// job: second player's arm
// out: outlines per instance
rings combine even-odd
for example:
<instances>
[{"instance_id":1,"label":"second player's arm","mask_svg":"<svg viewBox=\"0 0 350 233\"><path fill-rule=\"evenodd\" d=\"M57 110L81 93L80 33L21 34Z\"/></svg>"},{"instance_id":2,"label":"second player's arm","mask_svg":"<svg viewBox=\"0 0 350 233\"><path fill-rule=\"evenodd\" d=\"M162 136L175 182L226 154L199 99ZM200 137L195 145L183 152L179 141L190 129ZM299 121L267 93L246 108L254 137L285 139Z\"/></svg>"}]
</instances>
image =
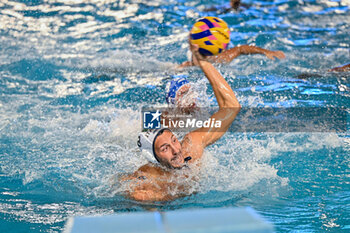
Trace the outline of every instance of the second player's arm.
<instances>
[{"instance_id":1,"label":"second player's arm","mask_svg":"<svg viewBox=\"0 0 350 233\"><path fill-rule=\"evenodd\" d=\"M237 57L241 55L256 54L263 54L269 58L270 59L274 60L276 58L275 57L279 59L283 59L285 58L285 54L281 51L273 51L261 48L256 46L246 45L241 45L225 51L216 56L212 57L209 58L211 62L222 63L228 63L230 62Z\"/></svg>"}]
</instances>

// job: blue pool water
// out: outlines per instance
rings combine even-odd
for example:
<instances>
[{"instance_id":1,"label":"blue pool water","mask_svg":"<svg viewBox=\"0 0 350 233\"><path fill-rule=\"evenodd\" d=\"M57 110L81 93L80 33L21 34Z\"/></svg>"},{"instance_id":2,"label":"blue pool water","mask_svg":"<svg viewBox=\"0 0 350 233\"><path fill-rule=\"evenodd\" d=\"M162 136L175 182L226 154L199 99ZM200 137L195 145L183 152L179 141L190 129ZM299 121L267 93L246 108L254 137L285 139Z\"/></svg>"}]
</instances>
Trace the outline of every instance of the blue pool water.
<instances>
[{"instance_id":1,"label":"blue pool water","mask_svg":"<svg viewBox=\"0 0 350 233\"><path fill-rule=\"evenodd\" d=\"M205 83L205 78L199 69L176 71L172 67L186 60L188 30L198 17L218 14L204 11L207 7L225 4L229 1L161 0L147 1L125 0L66 0L1 0L0 8L0 232L61 232L68 216L95 215L134 211L145 211L150 208L164 210L236 206L251 206L275 225L277 232L348 232L350 228L350 140L349 133L285 133L228 133L216 144L207 149L203 158L203 167L195 194L166 203L141 204L123 197L123 188L113 181L115 176L134 171L147 161L137 151L136 138L140 128L140 108L147 104L164 104L164 86L167 78L175 74L190 75L192 82ZM350 62L350 0L295 0L257 1L243 0L250 8L218 15L230 25L232 46L243 44L253 44L267 49L284 51L287 59L272 61L261 55L241 56L228 65L219 68L235 92L243 107L350 107L349 94L350 73L337 74L326 71L330 68ZM297 77L303 73L316 74L306 78Z\"/></svg>"}]
</instances>

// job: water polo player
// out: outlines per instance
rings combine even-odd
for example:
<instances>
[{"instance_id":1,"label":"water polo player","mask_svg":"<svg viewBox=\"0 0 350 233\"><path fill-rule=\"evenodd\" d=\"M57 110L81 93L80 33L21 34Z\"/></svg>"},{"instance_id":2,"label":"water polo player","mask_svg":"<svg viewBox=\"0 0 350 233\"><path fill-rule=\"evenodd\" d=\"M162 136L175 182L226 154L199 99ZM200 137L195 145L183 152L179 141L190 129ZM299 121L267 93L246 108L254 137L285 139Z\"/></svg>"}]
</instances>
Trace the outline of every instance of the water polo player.
<instances>
[{"instance_id":1,"label":"water polo player","mask_svg":"<svg viewBox=\"0 0 350 233\"><path fill-rule=\"evenodd\" d=\"M197 106L198 93L197 92L193 90L193 84L188 81L185 75L177 75L171 80L167 83L165 96L167 102L170 108L173 108L183 112L190 112L194 111Z\"/></svg>"},{"instance_id":2,"label":"water polo player","mask_svg":"<svg viewBox=\"0 0 350 233\"><path fill-rule=\"evenodd\" d=\"M228 45L230 41L230 31L226 23L222 19L215 17L205 17L198 20L193 26L190 33L189 37L189 41L193 44L198 44L200 48L200 52L204 57L208 61L214 63L228 63L237 57L241 55L256 54L262 54L269 58L273 60L276 58L281 59L285 59L285 54L281 51L273 51L250 45L242 45L229 49L228 50ZM198 65L193 58L193 55L189 52L188 57L189 61L183 63L177 68L182 68L190 66L198 66Z\"/></svg>"},{"instance_id":3,"label":"water polo player","mask_svg":"<svg viewBox=\"0 0 350 233\"><path fill-rule=\"evenodd\" d=\"M167 84L165 90L165 98L169 108L177 112L188 113L193 113L199 109L199 107L208 106L214 104L216 107L217 103L214 97L206 96L205 90L203 90L202 86L203 84L196 85L195 83L189 82L186 75L174 75L171 80Z\"/></svg>"},{"instance_id":4,"label":"water polo player","mask_svg":"<svg viewBox=\"0 0 350 233\"><path fill-rule=\"evenodd\" d=\"M141 167L134 173L122 179L127 180L134 184L129 193L130 197L137 200L146 201L155 201L168 200L177 197L177 195L169 192L169 187L180 186L176 190L184 189L185 186L174 183L174 176L179 175L176 172L192 163L198 162L202 156L204 148L213 143L223 136L240 111L240 105L234 93L229 85L217 70L199 53L197 45L192 45L191 49L194 55L194 58L211 84L213 90L219 106L219 110L211 116L211 119L219 120L221 123L219 128L200 128L186 134L181 142L177 138L169 129L163 128L140 133L138 143L140 149L153 156L156 163L149 163Z\"/></svg>"}]
</instances>

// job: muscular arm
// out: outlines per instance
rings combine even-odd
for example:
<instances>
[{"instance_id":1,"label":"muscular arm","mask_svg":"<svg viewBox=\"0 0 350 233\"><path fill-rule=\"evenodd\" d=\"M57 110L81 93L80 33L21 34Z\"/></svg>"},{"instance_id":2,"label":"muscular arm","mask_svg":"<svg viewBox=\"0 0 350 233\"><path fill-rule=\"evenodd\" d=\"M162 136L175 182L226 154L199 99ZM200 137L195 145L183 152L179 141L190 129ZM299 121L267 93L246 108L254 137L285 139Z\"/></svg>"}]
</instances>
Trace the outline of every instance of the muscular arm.
<instances>
[{"instance_id":1,"label":"muscular arm","mask_svg":"<svg viewBox=\"0 0 350 233\"><path fill-rule=\"evenodd\" d=\"M193 52L199 65L212 86L215 95L219 106L219 110L210 117L221 121L221 128L201 128L192 132L188 134L192 139L192 141L201 142L202 147L205 147L213 143L224 135L227 130L239 112L241 107L233 91L229 85L219 72L215 68L211 63L201 58L201 56L198 51L198 46Z\"/></svg>"},{"instance_id":2,"label":"muscular arm","mask_svg":"<svg viewBox=\"0 0 350 233\"><path fill-rule=\"evenodd\" d=\"M199 61L199 65L207 78L209 81L212 87L220 109L223 108L230 108L239 107L240 105L238 101L235 96L234 92L226 81L213 65L210 62L202 60L204 61Z\"/></svg>"},{"instance_id":3,"label":"muscular arm","mask_svg":"<svg viewBox=\"0 0 350 233\"><path fill-rule=\"evenodd\" d=\"M275 57L279 59L283 59L285 58L285 54L281 51L273 51L254 46L248 45L241 45L225 51L216 56L212 57L209 59L211 62L222 63L228 63L230 62L237 57L241 55L254 54L263 54L267 56L270 59L274 60L276 58Z\"/></svg>"},{"instance_id":4,"label":"muscular arm","mask_svg":"<svg viewBox=\"0 0 350 233\"><path fill-rule=\"evenodd\" d=\"M280 59L284 59L285 58L285 54L281 51L273 51L254 46L248 45L242 45L227 50L215 56L206 57L206 60L211 62L214 63L229 63L237 57L241 55L256 54L263 54L270 59L274 60L276 58ZM199 66L199 64L195 61L187 61L176 67L180 69L191 66Z\"/></svg>"}]
</instances>

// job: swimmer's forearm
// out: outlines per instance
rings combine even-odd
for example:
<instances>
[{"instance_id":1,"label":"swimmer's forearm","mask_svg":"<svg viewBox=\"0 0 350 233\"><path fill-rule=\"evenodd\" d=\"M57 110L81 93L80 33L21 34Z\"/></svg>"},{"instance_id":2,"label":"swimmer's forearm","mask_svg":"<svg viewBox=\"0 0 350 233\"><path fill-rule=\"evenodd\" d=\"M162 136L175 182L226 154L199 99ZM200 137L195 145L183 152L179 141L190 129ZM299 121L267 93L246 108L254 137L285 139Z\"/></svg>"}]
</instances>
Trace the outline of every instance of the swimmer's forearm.
<instances>
[{"instance_id":1,"label":"swimmer's forearm","mask_svg":"<svg viewBox=\"0 0 350 233\"><path fill-rule=\"evenodd\" d=\"M248 45L242 45L237 47L239 50L239 54L264 54L268 52L270 52L270 50L267 50L259 47Z\"/></svg>"},{"instance_id":2,"label":"swimmer's forearm","mask_svg":"<svg viewBox=\"0 0 350 233\"><path fill-rule=\"evenodd\" d=\"M209 62L203 60L199 62L199 65L209 81L212 87L217 100L219 105L219 107L224 108L236 107L240 107L240 105L233 91L229 85L226 81L213 65Z\"/></svg>"},{"instance_id":3,"label":"swimmer's forearm","mask_svg":"<svg viewBox=\"0 0 350 233\"><path fill-rule=\"evenodd\" d=\"M266 55L268 53L273 52L259 47L247 45L240 45L242 46L238 46L225 51L214 57L210 57L208 58L211 62L218 63L228 63L235 59L237 57L241 55L258 54L262 54Z\"/></svg>"},{"instance_id":4,"label":"swimmer's forearm","mask_svg":"<svg viewBox=\"0 0 350 233\"><path fill-rule=\"evenodd\" d=\"M286 55L281 51L274 51L265 49L258 47L254 46L244 45L239 47L240 53L241 54L263 54L268 58L272 60L275 60L275 58L282 59L286 58Z\"/></svg>"},{"instance_id":5,"label":"swimmer's forearm","mask_svg":"<svg viewBox=\"0 0 350 233\"><path fill-rule=\"evenodd\" d=\"M219 63L228 63L232 61L234 59L240 55L240 52L238 47L234 47L234 48L227 50L223 52L216 56L210 57L208 57L208 59L210 62Z\"/></svg>"},{"instance_id":6,"label":"swimmer's forearm","mask_svg":"<svg viewBox=\"0 0 350 233\"><path fill-rule=\"evenodd\" d=\"M203 127L195 131L191 132L194 139L200 141L200 145L204 148L209 145L213 143L223 136L230 126L236 117L239 112L241 107L233 91L229 85L219 72L215 68L211 63L202 59L199 64L203 72L204 72L212 87L218 103L220 107L218 111L211 116L211 118L219 120L221 122L221 126L218 128L212 128L208 129Z\"/></svg>"}]
</instances>

